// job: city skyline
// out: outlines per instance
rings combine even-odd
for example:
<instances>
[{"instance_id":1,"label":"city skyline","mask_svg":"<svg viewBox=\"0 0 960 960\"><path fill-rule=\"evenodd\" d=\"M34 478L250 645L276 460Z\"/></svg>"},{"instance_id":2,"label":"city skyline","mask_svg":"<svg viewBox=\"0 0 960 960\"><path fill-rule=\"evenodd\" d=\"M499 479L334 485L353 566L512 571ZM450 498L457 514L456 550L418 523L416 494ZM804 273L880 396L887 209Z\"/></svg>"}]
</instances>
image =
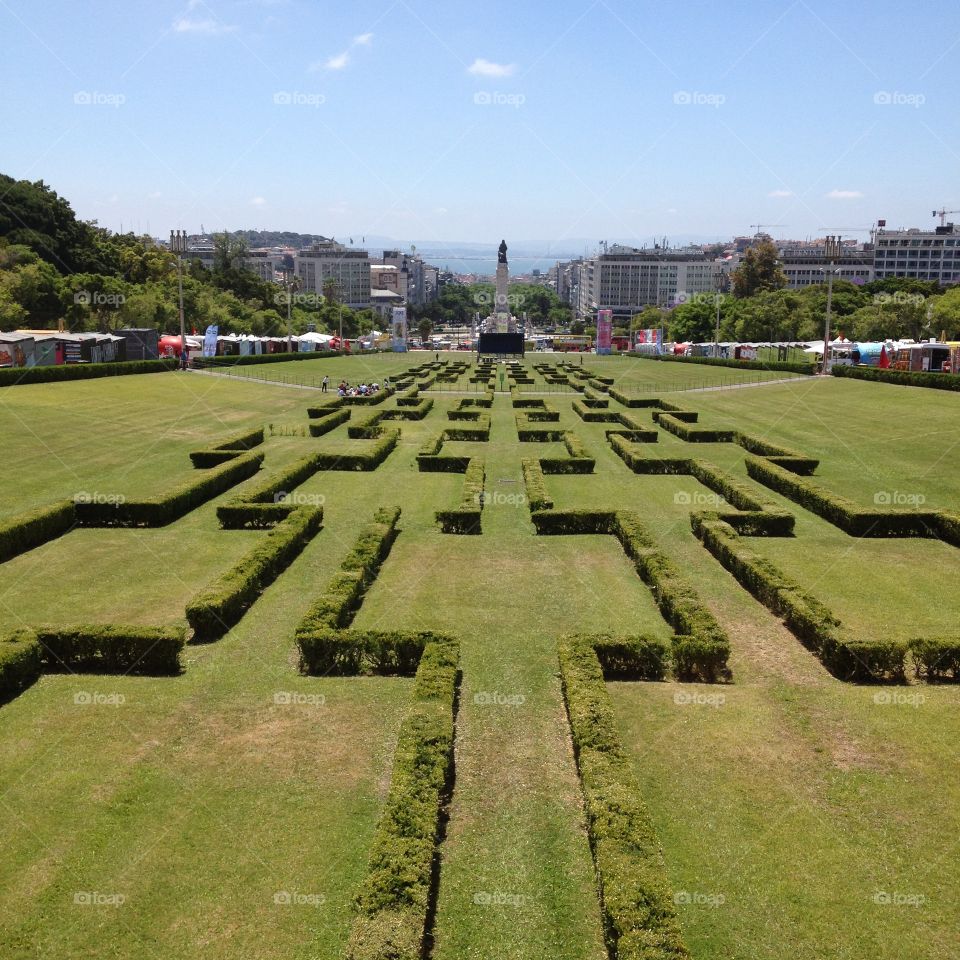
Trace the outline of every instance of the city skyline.
<instances>
[{"instance_id":1,"label":"city skyline","mask_svg":"<svg viewBox=\"0 0 960 960\"><path fill-rule=\"evenodd\" d=\"M495 244L504 236L568 256L602 239L639 243L723 240L762 227L776 237L804 238L835 232L863 240L877 218L894 227L932 227L934 207L960 208L960 191L950 179L960 158L960 137L949 112L960 32L960 8L935 0L908 21L893 2L834 6L821 2L744 3L718 17L712 5L694 2L676 9L610 0L527 4L520 10L500 0L483 5L359 1L348 8L283 0L187 0L183 4L73 5L54 0L40 37L24 0L11 0L0 9L4 24L4 171L16 178L42 180L70 201L81 218L163 237L170 228L288 230L332 236Z\"/></svg>"}]
</instances>

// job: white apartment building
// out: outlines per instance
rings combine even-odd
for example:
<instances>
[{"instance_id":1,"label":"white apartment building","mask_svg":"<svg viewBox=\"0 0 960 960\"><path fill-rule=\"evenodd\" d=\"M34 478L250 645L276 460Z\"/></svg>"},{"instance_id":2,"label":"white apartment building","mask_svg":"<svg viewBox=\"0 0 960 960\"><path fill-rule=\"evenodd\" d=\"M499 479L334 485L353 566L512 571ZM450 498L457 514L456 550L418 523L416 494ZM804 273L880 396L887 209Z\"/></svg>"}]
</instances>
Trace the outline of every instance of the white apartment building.
<instances>
[{"instance_id":1,"label":"white apartment building","mask_svg":"<svg viewBox=\"0 0 960 960\"><path fill-rule=\"evenodd\" d=\"M798 243L784 244L779 248L780 262L787 281L788 288L795 289L826 283L828 270L832 267L834 278L858 284L866 283L874 279L874 254L870 246L844 245L836 237L829 237L825 240L812 243Z\"/></svg>"},{"instance_id":2,"label":"white apartment building","mask_svg":"<svg viewBox=\"0 0 960 960\"><path fill-rule=\"evenodd\" d=\"M355 309L369 308L371 301L371 284L370 261L367 251L347 247L333 240L323 240L306 249L299 251L294 258L294 272L300 283L300 290L322 294L325 279L333 279L337 285L337 296L343 304Z\"/></svg>"},{"instance_id":3,"label":"white apartment building","mask_svg":"<svg viewBox=\"0 0 960 960\"><path fill-rule=\"evenodd\" d=\"M960 230L951 222L930 230L916 229L896 230L878 229L875 236L874 253L874 272L877 279L892 277L905 277L928 281L936 281L945 286L960 283Z\"/></svg>"},{"instance_id":4,"label":"white apartment building","mask_svg":"<svg viewBox=\"0 0 960 960\"><path fill-rule=\"evenodd\" d=\"M605 252L584 261L581 267L577 310L580 317L593 317L598 309L612 309L615 319L627 319L646 306L669 307L688 300L696 294L714 293L725 280L726 264L708 259L698 250L675 250L659 247L643 250L615 245Z\"/></svg>"}]
</instances>

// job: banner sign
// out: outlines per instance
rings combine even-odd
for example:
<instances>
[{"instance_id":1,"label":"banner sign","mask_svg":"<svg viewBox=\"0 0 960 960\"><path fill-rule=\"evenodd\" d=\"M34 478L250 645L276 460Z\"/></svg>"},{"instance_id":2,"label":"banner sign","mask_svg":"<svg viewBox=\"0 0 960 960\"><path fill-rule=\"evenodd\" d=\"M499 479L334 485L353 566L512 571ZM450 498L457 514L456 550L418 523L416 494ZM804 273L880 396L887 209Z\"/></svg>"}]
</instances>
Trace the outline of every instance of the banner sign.
<instances>
[{"instance_id":1,"label":"banner sign","mask_svg":"<svg viewBox=\"0 0 960 960\"><path fill-rule=\"evenodd\" d=\"M211 325L206 328L204 339L202 355L205 357L215 357L217 354L217 341L219 329L218 325Z\"/></svg>"},{"instance_id":2,"label":"banner sign","mask_svg":"<svg viewBox=\"0 0 960 960\"><path fill-rule=\"evenodd\" d=\"M641 345L652 346L653 350L643 352L652 352L658 354L662 353L663 336L663 332L662 328L646 328L637 331L636 343L638 347Z\"/></svg>"},{"instance_id":3,"label":"banner sign","mask_svg":"<svg viewBox=\"0 0 960 960\"><path fill-rule=\"evenodd\" d=\"M407 311L406 307L394 307L392 310L392 350L395 352L407 352Z\"/></svg>"},{"instance_id":4,"label":"banner sign","mask_svg":"<svg viewBox=\"0 0 960 960\"><path fill-rule=\"evenodd\" d=\"M596 350L597 354L609 354L611 351L612 339L612 323L613 311L609 309L600 309L597 315L597 343Z\"/></svg>"}]
</instances>

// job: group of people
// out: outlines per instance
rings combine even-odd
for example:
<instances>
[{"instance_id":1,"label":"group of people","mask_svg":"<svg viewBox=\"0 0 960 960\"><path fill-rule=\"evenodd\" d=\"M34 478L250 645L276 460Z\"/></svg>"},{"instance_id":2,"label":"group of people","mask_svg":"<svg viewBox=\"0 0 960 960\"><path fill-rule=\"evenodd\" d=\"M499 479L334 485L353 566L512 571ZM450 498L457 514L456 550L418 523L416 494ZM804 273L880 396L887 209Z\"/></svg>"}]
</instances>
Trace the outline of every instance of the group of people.
<instances>
[{"instance_id":1,"label":"group of people","mask_svg":"<svg viewBox=\"0 0 960 960\"><path fill-rule=\"evenodd\" d=\"M371 396L377 393L381 390L390 386L389 377L384 379L383 385L377 382L368 383L362 383L358 385L352 386L345 380L341 380L337 388L338 396L342 397ZM328 392L329 381L329 377L325 375L322 380L321 385L321 391L324 393Z\"/></svg>"}]
</instances>

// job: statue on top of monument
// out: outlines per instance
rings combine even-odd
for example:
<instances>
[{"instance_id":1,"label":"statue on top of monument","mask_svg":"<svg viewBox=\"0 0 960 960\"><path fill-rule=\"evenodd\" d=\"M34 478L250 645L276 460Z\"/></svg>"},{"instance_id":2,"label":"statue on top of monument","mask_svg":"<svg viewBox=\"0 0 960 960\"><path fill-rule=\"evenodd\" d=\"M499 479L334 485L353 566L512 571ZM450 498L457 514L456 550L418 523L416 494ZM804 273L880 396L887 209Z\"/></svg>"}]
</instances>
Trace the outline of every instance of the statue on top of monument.
<instances>
[{"instance_id":1,"label":"statue on top of monument","mask_svg":"<svg viewBox=\"0 0 960 960\"><path fill-rule=\"evenodd\" d=\"M505 264L507 263L507 246L505 240L502 240L499 247L498 256L498 262Z\"/></svg>"}]
</instances>

